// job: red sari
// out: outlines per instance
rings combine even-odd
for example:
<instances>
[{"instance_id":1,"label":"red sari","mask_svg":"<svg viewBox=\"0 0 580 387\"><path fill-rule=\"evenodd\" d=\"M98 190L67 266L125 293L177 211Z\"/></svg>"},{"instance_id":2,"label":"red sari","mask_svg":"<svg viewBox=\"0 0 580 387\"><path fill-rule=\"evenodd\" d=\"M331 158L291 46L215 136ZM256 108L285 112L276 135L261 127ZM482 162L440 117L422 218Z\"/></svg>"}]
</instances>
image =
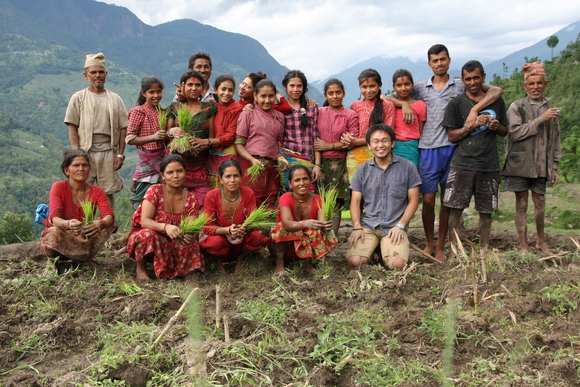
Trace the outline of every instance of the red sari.
<instances>
[{"instance_id":1,"label":"red sari","mask_svg":"<svg viewBox=\"0 0 580 387\"><path fill-rule=\"evenodd\" d=\"M222 202L223 198L220 188L212 190L207 194L204 208L204 212L212 217L213 221L208 224L200 238L200 247L210 254L221 257L223 261L232 261L246 249L256 251L264 247L268 243L268 238L264 237L260 231L255 230L247 233L239 244L234 244L229 241L226 235L215 235L215 229L218 227L228 227L233 224L239 225L243 223L247 217L256 207L256 198L254 193L249 187L240 187L240 203L233 217L224 212Z\"/></svg>"},{"instance_id":2,"label":"red sari","mask_svg":"<svg viewBox=\"0 0 580 387\"><path fill-rule=\"evenodd\" d=\"M178 239L171 239L163 233L141 227L142 204L133 215L132 223L133 227L127 241L127 253L137 261L144 259L146 255L153 253L154 270L158 279L166 280L181 277L196 269L204 271L205 264L200 252L199 243L195 241L189 245L184 244ZM189 190L183 208L183 213L169 213L164 210L163 188L162 184L154 184L148 190L143 198L155 206L154 220L161 223L168 223L176 226L180 225L182 217L188 215L197 216L199 211L195 194Z\"/></svg>"}]
</instances>

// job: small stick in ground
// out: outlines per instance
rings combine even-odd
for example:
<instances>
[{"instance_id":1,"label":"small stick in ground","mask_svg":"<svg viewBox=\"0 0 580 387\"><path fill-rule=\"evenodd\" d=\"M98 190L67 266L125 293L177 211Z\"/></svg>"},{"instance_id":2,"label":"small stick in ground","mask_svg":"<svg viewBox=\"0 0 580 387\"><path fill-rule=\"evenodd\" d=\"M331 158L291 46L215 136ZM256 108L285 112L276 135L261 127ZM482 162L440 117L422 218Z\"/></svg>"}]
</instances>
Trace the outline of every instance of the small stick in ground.
<instances>
[{"instance_id":1,"label":"small stick in ground","mask_svg":"<svg viewBox=\"0 0 580 387\"><path fill-rule=\"evenodd\" d=\"M564 252L560 252L560 253L537 259L538 262L550 260L556 258L563 256L567 254L569 254L569 252L565 251Z\"/></svg>"},{"instance_id":2,"label":"small stick in ground","mask_svg":"<svg viewBox=\"0 0 580 387\"><path fill-rule=\"evenodd\" d=\"M420 248L413 244L411 244L410 247L420 253L427 258L434 262L439 263L437 264L442 264L443 262L430 255Z\"/></svg>"},{"instance_id":3,"label":"small stick in ground","mask_svg":"<svg viewBox=\"0 0 580 387\"><path fill-rule=\"evenodd\" d=\"M174 324L177 319L183 312L188 304L195 293L195 292L199 290L199 288L195 288L193 289L192 289L188 296L180 308L176 313L167 323L159 335L153 343L153 345L155 345L159 343L162 338L166 333Z\"/></svg>"},{"instance_id":4,"label":"small stick in ground","mask_svg":"<svg viewBox=\"0 0 580 387\"><path fill-rule=\"evenodd\" d=\"M216 285L216 309L215 316L216 326L219 330L220 326L220 289L219 285Z\"/></svg>"},{"instance_id":5,"label":"small stick in ground","mask_svg":"<svg viewBox=\"0 0 580 387\"><path fill-rule=\"evenodd\" d=\"M514 295L506 286L502 284L501 287L512 297L514 297Z\"/></svg>"},{"instance_id":6,"label":"small stick in ground","mask_svg":"<svg viewBox=\"0 0 580 387\"><path fill-rule=\"evenodd\" d=\"M225 343L229 343L230 341L229 325L229 321L228 316L224 315L223 317L224 331L225 339Z\"/></svg>"},{"instance_id":7,"label":"small stick in ground","mask_svg":"<svg viewBox=\"0 0 580 387\"><path fill-rule=\"evenodd\" d=\"M505 296L506 293L495 293L497 294L493 294L489 296L485 297L481 299L482 301L489 300L496 297L501 297Z\"/></svg>"}]
</instances>

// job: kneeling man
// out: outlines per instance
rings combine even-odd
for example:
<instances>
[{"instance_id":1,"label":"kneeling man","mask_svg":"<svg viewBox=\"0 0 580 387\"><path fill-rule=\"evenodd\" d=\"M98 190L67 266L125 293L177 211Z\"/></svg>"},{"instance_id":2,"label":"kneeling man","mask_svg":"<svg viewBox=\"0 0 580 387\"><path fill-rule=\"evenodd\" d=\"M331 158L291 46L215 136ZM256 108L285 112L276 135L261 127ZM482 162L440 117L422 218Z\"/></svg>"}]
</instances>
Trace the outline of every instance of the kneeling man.
<instances>
[{"instance_id":1,"label":"kneeling man","mask_svg":"<svg viewBox=\"0 0 580 387\"><path fill-rule=\"evenodd\" d=\"M358 166L350 187L352 191L350 207L351 217L354 227L348 242L347 261L348 265L355 266L368 262L379 242L383 262L388 269L403 269L408 261L409 253L409 241L407 235L408 224L418 208L419 200L419 188L421 181L417 170L413 163L393 154L392 150L395 145L395 132L390 126L383 124L372 125L366 135L366 142L375 157Z\"/></svg>"}]
</instances>

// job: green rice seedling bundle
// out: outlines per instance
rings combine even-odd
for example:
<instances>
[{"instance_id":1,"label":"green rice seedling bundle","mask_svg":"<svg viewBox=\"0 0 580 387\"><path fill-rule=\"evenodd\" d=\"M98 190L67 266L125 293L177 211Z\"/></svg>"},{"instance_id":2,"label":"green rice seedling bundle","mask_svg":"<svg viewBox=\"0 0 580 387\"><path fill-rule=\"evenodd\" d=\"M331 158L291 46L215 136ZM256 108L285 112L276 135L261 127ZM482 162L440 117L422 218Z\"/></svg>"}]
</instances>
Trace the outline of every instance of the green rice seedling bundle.
<instances>
[{"instance_id":1,"label":"green rice seedling bundle","mask_svg":"<svg viewBox=\"0 0 580 387\"><path fill-rule=\"evenodd\" d=\"M275 222L270 219L276 214L276 210L267 209L267 203L264 202L248 215L248 216L243 223L241 228L260 228L271 227L275 226Z\"/></svg>"},{"instance_id":2,"label":"green rice seedling bundle","mask_svg":"<svg viewBox=\"0 0 580 387\"><path fill-rule=\"evenodd\" d=\"M177 112L177 120L179 124L180 129L186 132L185 136L180 138L176 138L170 143L169 148L172 153L184 153L188 151L192 152L195 156L198 152L192 147L189 141L190 137L189 131L193 120L193 117L189 111L187 105L183 105Z\"/></svg>"},{"instance_id":3,"label":"green rice seedling bundle","mask_svg":"<svg viewBox=\"0 0 580 387\"><path fill-rule=\"evenodd\" d=\"M264 169L264 166L260 164L254 164L246 170L246 175L249 176L251 182L256 182L262 173Z\"/></svg>"},{"instance_id":4,"label":"green rice seedling bundle","mask_svg":"<svg viewBox=\"0 0 580 387\"><path fill-rule=\"evenodd\" d=\"M338 191L333 187L330 188L326 187L322 187L319 192L321 199L321 205L323 212L324 220L327 221L331 220L338 210L338 206L337 202L338 198Z\"/></svg>"},{"instance_id":5,"label":"green rice seedling bundle","mask_svg":"<svg viewBox=\"0 0 580 387\"><path fill-rule=\"evenodd\" d=\"M279 159L278 160L276 165L276 169L279 174L283 172L287 169L287 164Z\"/></svg>"},{"instance_id":6,"label":"green rice seedling bundle","mask_svg":"<svg viewBox=\"0 0 580 387\"><path fill-rule=\"evenodd\" d=\"M210 216L203 212L198 216L194 218L189 217L189 216L182 219L180 224L180 228L183 234L195 234L200 233L203 229L212 219Z\"/></svg>"},{"instance_id":7,"label":"green rice seedling bundle","mask_svg":"<svg viewBox=\"0 0 580 387\"><path fill-rule=\"evenodd\" d=\"M94 219L95 205L93 202L89 201L80 201L79 203L82 209L84 214L84 218L83 223L84 225L88 225L92 223Z\"/></svg>"},{"instance_id":8,"label":"green rice seedling bundle","mask_svg":"<svg viewBox=\"0 0 580 387\"><path fill-rule=\"evenodd\" d=\"M160 130L161 132L165 132L166 130L167 117L165 109L164 109L159 106L157 106L156 109L158 113L158 119Z\"/></svg>"}]
</instances>

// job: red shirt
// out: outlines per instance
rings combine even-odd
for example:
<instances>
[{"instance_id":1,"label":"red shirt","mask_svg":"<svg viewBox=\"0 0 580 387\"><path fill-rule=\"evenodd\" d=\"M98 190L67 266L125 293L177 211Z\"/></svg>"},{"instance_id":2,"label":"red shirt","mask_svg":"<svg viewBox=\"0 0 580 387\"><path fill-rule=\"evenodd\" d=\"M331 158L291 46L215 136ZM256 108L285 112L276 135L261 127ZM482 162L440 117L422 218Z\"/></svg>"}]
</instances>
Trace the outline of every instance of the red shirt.
<instances>
[{"instance_id":1,"label":"red shirt","mask_svg":"<svg viewBox=\"0 0 580 387\"><path fill-rule=\"evenodd\" d=\"M214 117L214 137L220 139L221 143L220 147L227 147L233 144L235 139L237 124L239 116L242 110L242 107L232 99L229 103L225 105L217 102L217 112Z\"/></svg>"},{"instance_id":2,"label":"red shirt","mask_svg":"<svg viewBox=\"0 0 580 387\"><path fill-rule=\"evenodd\" d=\"M256 198L253 190L247 187L241 186L240 191L241 199L237 210L233 217L233 221L227 218L223 211L221 188L217 188L210 191L206 196L204 203L204 211L207 215L211 216L214 220L208 223L206 228L204 229L204 233L208 235L214 235L217 227L227 227L233 224L240 225L244 222L248 215L256 209Z\"/></svg>"},{"instance_id":3,"label":"red shirt","mask_svg":"<svg viewBox=\"0 0 580 387\"><path fill-rule=\"evenodd\" d=\"M76 219L82 222L84 219L84 213L81 207L74 204L68 180L64 180L53 183L49 196L49 206L50 208L49 223L52 227L52 220L55 216L67 220ZM105 193L103 189L94 185L89 185L89 191L87 199L94 203L99 211L101 220L108 215L114 216L114 212L110 207Z\"/></svg>"},{"instance_id":4,"label":"red shirt","mask_svg":"<svg viewBox=\"0 0 580 387\"><path fill-rule=\"evenodd\" d=\"M290 208L292 215L292 220L296 221L300 221L304 219L298 219L295 213L295 205L293 197L291 192L287 192L282 195L279 200L278 206L279 208L284 206ZM316 194L311 194L313 195L311 207L311 212L309 216L306 220L311 219L318 219L318 211L321 207L321 197ZM280 210L278 210L276 223L280 223L282 221L281 219Z\"/></svg>"}]
</instances>

